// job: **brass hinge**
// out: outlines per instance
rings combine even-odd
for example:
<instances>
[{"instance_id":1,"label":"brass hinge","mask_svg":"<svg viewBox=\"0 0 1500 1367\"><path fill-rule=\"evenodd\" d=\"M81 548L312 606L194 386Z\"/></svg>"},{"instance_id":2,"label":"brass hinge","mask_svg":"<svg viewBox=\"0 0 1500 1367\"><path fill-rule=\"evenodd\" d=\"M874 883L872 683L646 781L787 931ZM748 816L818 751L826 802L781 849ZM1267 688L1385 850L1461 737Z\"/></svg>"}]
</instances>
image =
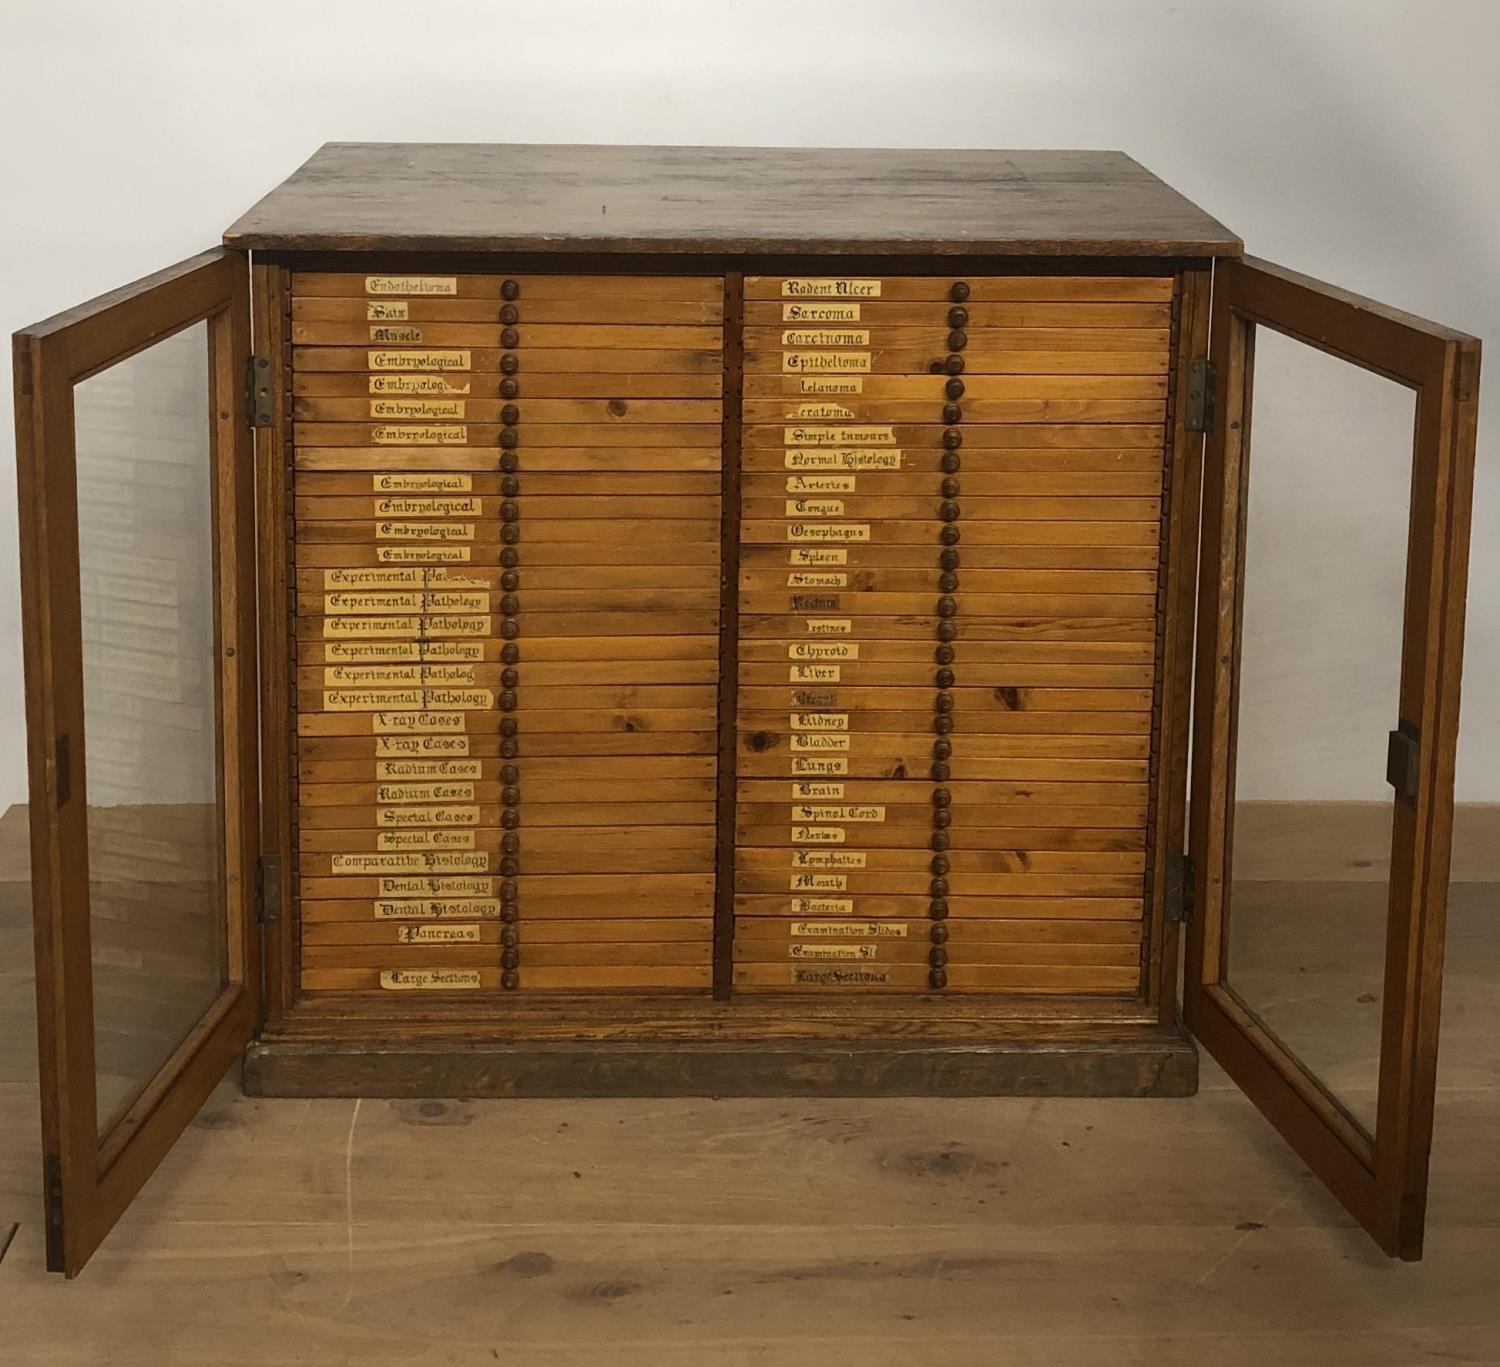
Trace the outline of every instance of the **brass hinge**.
<instances>
[{"instance_id":1,"label":"brass hinge","mask_svg":"<svg viewBox=\"0 0 1500 1367\"><path fill-rule=\"evenodd\" d=\"M1414 727L1402 721L1397 729L1389 733L1386 777L1399 799L1415 805L1419 789L1421 748L1419 735Z\"/></svg>"},{"instance_id":2,"label":"brass hinge","mask_svg":"<svg viewBox=\"0 0 1500 1367\"><path fill-rule=\"evenodd\" d=\"M275 856L262 856L257 859L255 881L255 907L257 923L262 925L279 920L282 896L280 859Z\"/></svg>"},{"instance_id":3,"label":"brass hinge","mask_svg":"<svg viewBox=\"0 0 1500 1367\"><path fill-rule=\"evenodd\" d=\"M1170 855L1168 862L1164 902L1164 917L1170 923L1187 924L1192 920L1194 869L1192 858L1184 854Z\"/></svg>"},{"instance_id":4,"label":"brass hinge","mask_svg":"<svg viewBox=\"0 0 1500 1367\"><path fill-rule=\"evenodd\" d=\"M1184 409L1184 422L1187 431L1207 434L1212 428L1213 418L1214 367L1207 359L1189 361L1187 391Z\"/></svg>"},{"instance_id":5,"label":"brass hinge","mask_svg":"<svg viewBox=\"0 0 1500 1367\"><path fill-rule=\"evenodd\" d=\"M246 412L247 422L251 429L273 425L273 409L270 362L268 358L260 355L250 355L246 363Z\"/></svg>"}]
</instances>

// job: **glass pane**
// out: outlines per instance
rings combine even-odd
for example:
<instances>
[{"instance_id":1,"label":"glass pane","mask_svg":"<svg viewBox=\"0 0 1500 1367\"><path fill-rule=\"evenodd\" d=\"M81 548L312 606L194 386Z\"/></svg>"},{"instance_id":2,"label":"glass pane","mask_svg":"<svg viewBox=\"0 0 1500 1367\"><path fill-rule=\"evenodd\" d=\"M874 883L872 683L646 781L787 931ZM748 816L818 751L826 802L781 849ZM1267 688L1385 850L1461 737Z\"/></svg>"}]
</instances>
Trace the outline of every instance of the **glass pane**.
<instances>
[{"instance_id":1,"label":"glass pane","mask_svg":"<svg viewBox=\"0 0 1500 1367\"><path fill-rule=\"evenodd\" d=\"M201 322L78 384L75 391L90 892L99 1136L107 1135L214 1001L225 982L215 702L215 616L207 324Z\"/></svg>"},{"instance_id":2,"label":"glass pane","mask_svg":"<svg viewBox=\"0 0 1500 1367\"><path fill-rule=\"evenodd\" d=\"M1261 326L1256 333L1246 528L1243 635L1225 974L1234 993L1371 1135L1376 1114L1393 797L1385 779L1387 735L1397 718L1415 407L1414 392Z\"/></svg>"}]
</instances>

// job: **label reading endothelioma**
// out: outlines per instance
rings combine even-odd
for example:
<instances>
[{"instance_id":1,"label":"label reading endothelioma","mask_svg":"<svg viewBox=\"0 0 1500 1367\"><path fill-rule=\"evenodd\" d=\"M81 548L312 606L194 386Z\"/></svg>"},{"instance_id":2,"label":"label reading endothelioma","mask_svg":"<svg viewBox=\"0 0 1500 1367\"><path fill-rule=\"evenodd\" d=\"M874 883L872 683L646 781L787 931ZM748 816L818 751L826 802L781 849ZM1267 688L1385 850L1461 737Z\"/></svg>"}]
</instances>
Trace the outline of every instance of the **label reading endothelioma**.
<instances>
[{"instance_id":1,"label":"label reading endothelioma","mask_svg":"<svg viewBox=\"0 0 1500 1367\"><path fill-rule=\"evenodd\" d=\"M458 292L457 277L440 276L391 275L367 275L365 279L365 293L371 295L456 296Z\"/></svg>"}]
</instances>

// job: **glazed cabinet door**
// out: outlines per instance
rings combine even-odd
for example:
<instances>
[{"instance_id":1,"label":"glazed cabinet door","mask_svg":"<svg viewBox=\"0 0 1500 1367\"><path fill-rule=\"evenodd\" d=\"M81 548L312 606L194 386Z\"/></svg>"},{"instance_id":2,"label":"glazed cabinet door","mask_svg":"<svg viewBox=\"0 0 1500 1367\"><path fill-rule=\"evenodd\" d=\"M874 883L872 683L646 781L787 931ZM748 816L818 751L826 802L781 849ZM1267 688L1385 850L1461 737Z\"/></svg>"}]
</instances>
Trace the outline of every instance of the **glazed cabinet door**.
<instances>
[{"instance_id":1,"label":"glazed cabinet door","mask_svg":"<svg viewBox=\"0 0 1500 1367\"><path fill-rule=\"evenodd\" d=\"M1248 258L1216 267L1211 340L1214 410L1206 446L1190 836L1195 883L1184 999L1187 1025L1385 1252L1398 1257L1421 1256L1447 904L1479 354L1476 340Z\"/></svg>"},{"instance_id":2,"label":"glazed cabinet door","mask_svg":"<svg viewBox=\"0 0 1500 1367\"><path fill-rule=\"evenodd\" d=\"M73 1275L79 1271L252 1035L259 1013L260 977L254 910L256 831L253 464L243 393L249 344L248 271L242 254L215 250L16 334L14 342L32 868L49 1268Z\"/></svg>"}]
</instances>

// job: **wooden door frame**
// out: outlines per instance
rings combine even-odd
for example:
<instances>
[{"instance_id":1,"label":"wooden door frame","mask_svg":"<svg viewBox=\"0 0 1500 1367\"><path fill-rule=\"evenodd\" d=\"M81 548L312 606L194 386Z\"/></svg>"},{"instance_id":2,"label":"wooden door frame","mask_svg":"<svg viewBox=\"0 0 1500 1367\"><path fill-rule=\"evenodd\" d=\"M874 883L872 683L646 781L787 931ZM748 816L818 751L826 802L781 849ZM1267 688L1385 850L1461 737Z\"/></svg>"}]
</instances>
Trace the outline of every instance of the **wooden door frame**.
<instances>
[{"instance_id":1,"label":"wooden door frame","mask_svg":"<svg viewBox=\"0 0 1500 1367\"><path fill-rule=\"evenodd\" d=\"M1247 258L1216 266L1210 352L1215 361L1215 422L1206 445L1191 808L1196 910L1189 929L1184 1001L1186 1023L1385 1252L1411 1260L1421 1255L1433 1108L1477 408L1479 341L1258 260ZM1395 800L1377 1123L1373 1141L1225 984L1224 954L1232 828L1254 334L1261 325L1417 391L1408 545L1399 722L1422 738L1415 801Z\"/></svg>"},{"instance_id":2,"label":"wooden door frame","mask_svg":"<svg viewBox=\"0 0 1500 1367\"><path fill-rule=\"evenodd\" d=\"M260 1010L260 946L254 908L259 798L255 743L256 650L250 442L241 406L249 332L248 278L243 254L218 248L15 334L18 483L43 1150L48 1268L75 1276L250 1038ZM222 849L227 985L107 1137L98 1138L89 886L78 508L73 391L76 384L199 322L207 322L215 616L218 799L223 810Z\"/></svg>"}]
</instances>

